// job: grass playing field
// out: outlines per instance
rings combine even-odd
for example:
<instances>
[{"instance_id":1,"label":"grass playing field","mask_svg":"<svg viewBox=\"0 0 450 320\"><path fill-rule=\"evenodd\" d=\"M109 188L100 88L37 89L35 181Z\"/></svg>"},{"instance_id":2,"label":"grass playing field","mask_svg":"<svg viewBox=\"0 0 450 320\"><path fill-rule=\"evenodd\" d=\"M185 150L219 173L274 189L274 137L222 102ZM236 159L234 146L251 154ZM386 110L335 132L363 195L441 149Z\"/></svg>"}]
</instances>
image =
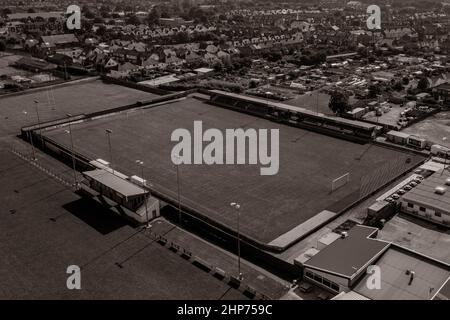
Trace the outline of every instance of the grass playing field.
<instances>
[{"instance_id":1,"label":"grass playing field","mask_svg":"<svg viewBox=\"0 0 450 320\"><path fill-rule=\"evenodd\" d=\"M0 97L0 136L15 134L19 132L21 127L28 125L37 123L37 115L34 101L38 101L39 120L43 122L63 118L68 114L76 115L98 111L121 106L134 103L140 100L150 100L158 96L157 95L112 84L106 84L101 81L87 81L54 88L7 97Z\"/></svg>"}]
</instances>

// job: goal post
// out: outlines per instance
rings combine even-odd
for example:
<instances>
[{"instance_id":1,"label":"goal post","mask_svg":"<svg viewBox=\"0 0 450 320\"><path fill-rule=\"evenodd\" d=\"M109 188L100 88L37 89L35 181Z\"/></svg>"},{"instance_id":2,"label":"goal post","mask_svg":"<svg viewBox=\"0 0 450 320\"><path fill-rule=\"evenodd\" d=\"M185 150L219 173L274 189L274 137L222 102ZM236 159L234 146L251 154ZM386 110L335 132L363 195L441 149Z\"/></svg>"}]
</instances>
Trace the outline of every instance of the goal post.
<instances>
[{"instance_id":1,"label":"goal post","mask_svg":"<svg viewBox=\"0 0 450 320\"><path fill-rule=\"evenodd\" d=\"M349 172L333 180L331 186L331 191L332 193L338 189L346 185L350 180L350 174Z\"/></svg>"}]
</instances>

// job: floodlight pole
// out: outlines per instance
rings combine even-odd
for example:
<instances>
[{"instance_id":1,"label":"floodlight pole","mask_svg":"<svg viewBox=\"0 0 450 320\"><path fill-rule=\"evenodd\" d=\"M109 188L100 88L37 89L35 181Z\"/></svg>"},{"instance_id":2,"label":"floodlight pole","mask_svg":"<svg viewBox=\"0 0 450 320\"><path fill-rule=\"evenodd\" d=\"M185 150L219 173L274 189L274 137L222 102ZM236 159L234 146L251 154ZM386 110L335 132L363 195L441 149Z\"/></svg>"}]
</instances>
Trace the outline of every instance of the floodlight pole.
<instances>
[{"instance_id":1,"label":"floodlight pole","mask_svg":"<svg viewBox=\"0 0 450 320\"><path fill-rule=\"evenodd\" d=\"M106 129L105 131L107 136L109 149L110 159L110 168L112 169L112 173L114 174L114 170L112 164L113 166L113 157L112 150L111 139L110 135L113 131L109 129Z\"/></svg>"},{"instance_id":2,"label":"floodlight pole","mask_svg":"<svg viewBox=\"0 0 450 320\"><path fill-rule=\"evenodd\" d=\"M33 139L32 132L28 131L27 132L27 136L29 139L31 144L32 154L32 159L33 161L37 160L35 151ZM27 111L23 111L23 113L24 113L26 117L28 117L28 113Z\"/></svg>"},{"instance_id":3,"label":"floodlight pole","mask_svg":"<svg viewBox=\"0 0 450 320\"><path fill-rule=\"evenodd\" d=\"M145 206L146 220L146 224L145 228L147 229L150 228L148 211L148 207L147 200L148 200L147 196L147 192L145 192L144 195ZM144 174L144 162L140 160L136 160L136 162L141 168L141 174L142 188L145 190L143 191L148 191L145 189Z\"/></svg>"},{"instance_id":4,"label":"floodlight pole","mask_svg":"<svg viewBox=\"0 0 450 320\"><path fill-rule=\"evenodd\" d=\"M181 195L180 188L180 183L181 185L179 169L179 164L178 162L176 165L177 184L177 193L178 211L178 221L180 225L182 224L181 207L181 198L180 193ZM175 157L179 163L180 157L176 155L175 156Z\"/></svg>"},{"instance_id":5,"label":"floodlight pole","mask_svg":"<svg viewBox=\"0 0 450 320\"><path fill-rule=\"evenodd\" d=\"M35 110L37 117L39 130L39 134L41 139L41 144L42 142L42 135L41 124L40 120L39 109L38 104L39 106L39 102L38 100L34 100L35 106Z\"/></svg>"},{"instance_id":6,"label":"floodlight pole","mask_svg":"<svg viewBox=\"0 0 450 320\"><path fill-rule=\"evenodd\" d=\"M76 165L74 151L74 144L72 132L71 122L70 121L72 120L69 120L69 131L71 143L71 149L72 163L74 179L74 185L76 189L78 185L77 178L76 169ZM72 115L71 114L67 114L67 117L72 117Z\"/></svg>"},{"instance_id":7,"label":"floodlight pole","mask_svg":"<svg viewBox=\"0 0 450 320\"><path fill-rule=\"evenodd\" d=\"M319 95L320 89L321 88L317 89L316 96L316 114L317 116L319 114L319 110L318 112L319 108L318 106L319 104Z\"/></svg>"},{"instance_id":8,"label":"floodlight pole","mask_svg":"<svg viewBox=\"0 0 450 320\"><path fill-rule=\"evenodd\" d=\"M243 277L241 271L241 254L240 235L240 204L233 202L229 205L237 211L237 232L238 252L238 276L239 280L243 280Z\"/></svg>"}]
</instances>

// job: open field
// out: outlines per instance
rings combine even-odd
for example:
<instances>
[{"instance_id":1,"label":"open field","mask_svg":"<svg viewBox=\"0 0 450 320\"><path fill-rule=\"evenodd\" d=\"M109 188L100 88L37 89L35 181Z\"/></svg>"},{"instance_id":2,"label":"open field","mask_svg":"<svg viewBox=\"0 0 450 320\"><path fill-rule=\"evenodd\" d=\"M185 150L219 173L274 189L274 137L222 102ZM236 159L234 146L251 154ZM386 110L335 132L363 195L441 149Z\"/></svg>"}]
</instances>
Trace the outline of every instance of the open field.
<instances>
[{"instance_id":1,"label":"open field","mask_svg":"<svg viewBox=\"0 0 450 320\"><path fill-rule=\"evenodd\" d=\"M69 113L75 115L108 109L134 103L140 100L149 100L158 96L153 94L112 84L106 84L101 81L87 81L68 85L51 89L7 97L0 97L0 136L17 134L22 126L38 123L34 100L38 101L39 118L43 122L63 118Z\"/></svg>"},{"instance_id":2,"label":"open field","mask_svg":"<svg viewBox=\"0 0 450 320\"><path fill-rule=\"evenodd\" d=\"M300 95L298 95L293 99L288 100L283 102L283 103L294 106L299 107L305 108L311 111L325 114L330 115L334 115L330 108L328 107L330 99L330 95L323 93L318 93L316 90L311 92Z\"/></svg>"},{"instance_id":3,"label":"open field","mask_svg":"<svg viewBox=\"0 0 450 320\"><path fill-rule=\"evenodd\" d=\"M177 181L176 169L170 160L171 149L176 144L170 141L172 130L179 128L193 129L193 120L203 120L203 129L216 128L223 131L228 128L278 128L280 132L280 168L278 174L273 176L260 176L260 165L180 165L180 170L182 202L214 220L234 229L236 225L236 212L228 205L233 201L241 203L241 233L266 244L325 209L337 212L359 198L361 177L368 175L376 176L380 167L391 163L403 165L405 169L413 167L420 157L370 144L362 145L300 129L278 124L259 118L205 104L195 99L189 98L181 101L152 108L73 125L72 129L76 151L93 159L110 159L106 129L112 129L111 140L114 166L117 170L129 175L135 174L140 175L140 171L135 162L137 159L145 161L144 177L153 184L155 189L176 199ZM43 133L48 137L62 144L69 145L70 138L62 128ZM350 172L350 183L331 194L331 180ZM406 165L406 158L412 158L412 162Z\"/></svg>"},{"instance_id":4,"label":"open field","mask_svg":"<svg viewBox=\"0 0 450 320\"><path fill-rule=\"evenodd\" d=\"M441 112L435 115L433 115L403 130L404 132L422 137L428 140L433 142L450 148L450 112Z\"/></svg>"},{"instance_id":5,"label":"open field","mask_svg":"<svg viewBox=\"0 0 450 320\"><path fill-rule=\"evenodd\" d=\"M0 219L0 299L189 299L246 299L242 293L201 270L185 259L156 243L140 229L134 229L124 223L122 219L107 212L94 202L81 198L37 169L0 146L0 190L3 196ZM68 265L77 265L81 267L81 290L67 290L66 281L69 276L66 272Z\"/></svg>"},{"instance_id":6,"label":"open field","mask_svg":"<svg viewBox=\"0 0 450 320\"><path fill-rule=\"evenodd\" d=\"M17 69L9 65L21 59L23 57L19 55L7 55L0 56L0 76L19 75L23 75L27 74L27 72L23 70Z\"/></svg>"}]
</instances>

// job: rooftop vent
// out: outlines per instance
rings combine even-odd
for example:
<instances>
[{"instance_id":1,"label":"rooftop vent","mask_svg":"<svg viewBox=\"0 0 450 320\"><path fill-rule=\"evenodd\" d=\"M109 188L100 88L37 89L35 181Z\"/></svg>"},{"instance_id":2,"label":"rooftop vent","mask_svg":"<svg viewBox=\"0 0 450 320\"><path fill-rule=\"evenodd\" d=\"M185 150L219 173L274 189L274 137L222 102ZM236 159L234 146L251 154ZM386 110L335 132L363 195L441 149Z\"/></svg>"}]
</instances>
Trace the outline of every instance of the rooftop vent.
<instances>
[{"instance_id":1,"label":"rooftop vent","mask_svg":"<svg viewBox=\"0 0 450 320\"><path fill-rule=\"evenodd\" d=\"M446 192L446 188L442 186L437 186L435 189L435 193L441 195L442 195Z\"/></svg>"},{"instance_id":2,"label":"rooftop vent","mask_svg":"<svg viewBox=\"0 0 450 320\"><path fill-rule=\"evenodd\" d=\"M344 239L348 237L348 232L344 231L341 233L341 238Z\"/></svg>"},{"instance_id":3,"label":"rooftop vent","mask_svg":"<svg viewBox=\"0 0 450 320\"><path fill-rule=\"evenodd\" d=\"M449 186L450 186L450 178L447 178L445 182L446 185Z\"/></svg>"}]
</instances>

